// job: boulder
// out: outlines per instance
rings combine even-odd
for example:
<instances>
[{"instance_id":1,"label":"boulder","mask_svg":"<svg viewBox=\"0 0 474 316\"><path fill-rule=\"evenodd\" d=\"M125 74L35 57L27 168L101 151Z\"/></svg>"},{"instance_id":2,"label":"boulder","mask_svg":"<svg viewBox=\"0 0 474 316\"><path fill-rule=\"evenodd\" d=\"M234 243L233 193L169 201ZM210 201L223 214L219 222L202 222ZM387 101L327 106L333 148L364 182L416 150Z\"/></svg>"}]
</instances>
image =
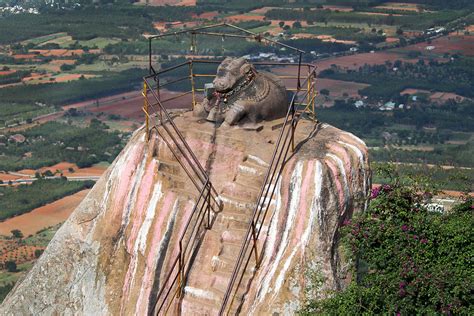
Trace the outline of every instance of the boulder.
<instances>
[{"instance_id":1,"label":"boulder","mask_svg":"<svg viewBox=\"0 0 474 316\"><path fill-rule=\"evenodd\" d=\"M147 314L152 310L156 297L178 253L178 241L196 202L197 191L161 137L155 133L147 143L143 126L134 133L127 145L86 197L60 229L29 273L19 281L0 307L0 315L17 315L83 314L90 315ZM364 209L370 184L367 148L363 142L353 135L328 125L301 120L295 132L295 152L291 154L276 185L276 193L270 201L270 211L263 224L259 244L264 253L260 268L245 278L240 297L230 311L245 314L295 313L306 297L324 296L327 291L342 289L350 278L345 259L338 243L339 232L344 220ZM197 248L181 302L173 307L185 314L217 314L260 189L278 136L281 120L265 122L262 129L216 128L213 123L197 121L189 111L173 119L203 167L207 170L223 204L222 210L214 216L212 229L205 230L201 246ZM322 280L317 285L311 283L317 279Z\"/></svg>"}]
</instances>

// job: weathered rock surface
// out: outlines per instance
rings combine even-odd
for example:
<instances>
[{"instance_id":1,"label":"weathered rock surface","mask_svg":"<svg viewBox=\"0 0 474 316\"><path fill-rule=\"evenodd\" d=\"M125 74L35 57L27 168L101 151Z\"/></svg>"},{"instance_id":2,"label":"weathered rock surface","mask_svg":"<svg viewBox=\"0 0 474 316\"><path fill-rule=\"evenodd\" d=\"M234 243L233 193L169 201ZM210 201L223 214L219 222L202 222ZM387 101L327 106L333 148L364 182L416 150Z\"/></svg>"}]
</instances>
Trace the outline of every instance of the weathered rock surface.
<instances>
[{"instance_id":1,"label":"weathered rock surface","mask_svg":"<svg viewBox=\"0 0 474 316\"><path fill-rule=\"evenodd\" d=\"M126 147L55 236L45 252L25 278L17 284L0 308L1 315L48 315L55 314L118 315L147 314L177 252L177 241L192 210L198 193L161 139L155 136L146 144L144 129L135 132ZM270 215L264 223L260 243L265 250L263 262L255 274L247 274L243 283L251 285L243 300L237 300L234 312L240 304L242 314L292 314L307 295L320 295L305 292L304 288L310 281L308 274L317 274L324 278L322 289L337 289L343 287L347 273L337 245L339 228L344 220L362 209L370 186L367 147L357 137L327 125L301 121L296 132L297 150L287 163L271 204ZM217 314L270 159L279 130L271 128L281 121L266 122L261 132L230 128L214 129L214 124L197 122L189 112L174 120L202 164L207 169L224 205L211 230L207 231L189 276L180 308L183 315Z\"/></svg>"}]
</instances>

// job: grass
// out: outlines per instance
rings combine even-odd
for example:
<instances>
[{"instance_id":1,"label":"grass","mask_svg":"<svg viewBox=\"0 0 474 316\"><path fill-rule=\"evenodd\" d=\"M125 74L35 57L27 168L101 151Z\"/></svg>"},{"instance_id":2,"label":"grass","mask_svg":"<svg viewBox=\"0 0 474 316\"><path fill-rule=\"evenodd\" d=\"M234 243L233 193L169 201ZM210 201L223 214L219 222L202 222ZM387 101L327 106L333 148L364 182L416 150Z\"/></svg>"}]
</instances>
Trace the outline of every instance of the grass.
<instances>
[{"instance_id":1,"label":"grass","mask_svg":"<svg viewBox=\"0 0 474 316\"><path fill-rule=\"evenodd\" d=\"M78 43L82 46L85 46L90 48L95 47L102 49L106 46L110 44L115 44L120 42L122 40L118 39L99 37L98 37L90 40L79 41Z\"/></svg>"},{"instance_id":2,"label":"grass","mask_svg":"<svg viewBox=\"0 0 474 316\"><path fill-rule=\"evenodd\" d=\"M0 286L4 286L8 284L15 283L21 278L24 274L25 273L31 269L33 265L33 262L24 262L26 263L18 264L17 267L17 272L9 272L5 270L0 270Z\"/></svg>"},{"instance_id":3,"label":"grass","mask_svg":"<svg viewBox=\"0 0 474 316\"><path fill-rule=\"evenodd\" d=\"M54 40L61 37L67 36L67 33L63 32L58 32L60 33L56 33L42 36L36 37L23 41L22 44L27 44L31 43L35 45L37 45L50 41Z\"/></svg>"},{"instance_id":4,"label":"grass","mask_svg":"<svg viewBox=\"0 0 474 316\"><path fill-rule=\"evenodd\" d=\"M4 103L0 103L0 126L8 126L8 125L25 121L28 119L32 119L39 116L54 112L56 111L55 107L51 106L46 106L42 107L32 104L26 104Z\"/></svg>"},{"instance_id":5,"label":"grass","mask_svg":"<svg viewBox=\"0 0 474 316\"><path fill-rule=\"evenodd\" d=\"M62 223L57 225L43 229L37 232L35 235L25 238L24 241L26 245L41 247L46 247L52 239L57 231L62 225Z\"/></svg>"}]
</instances>

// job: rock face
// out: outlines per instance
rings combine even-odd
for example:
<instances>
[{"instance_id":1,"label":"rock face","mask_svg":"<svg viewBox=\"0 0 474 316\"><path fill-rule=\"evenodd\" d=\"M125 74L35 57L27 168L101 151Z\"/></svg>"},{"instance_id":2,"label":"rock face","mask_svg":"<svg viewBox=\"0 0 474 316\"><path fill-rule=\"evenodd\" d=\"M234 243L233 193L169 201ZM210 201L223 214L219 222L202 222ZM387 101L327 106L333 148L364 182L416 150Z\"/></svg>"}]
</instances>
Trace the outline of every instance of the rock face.
<instances>
[{"instance_id":1,"label":"rock face","mask_svg":"<svg viewBox=\"0 0 474 316\"><path fill-rule=\"evenodd\" d=\"M147 144L144 129L139 129L119 156L57 233L44 253L24 279L17 284L0 308L1 315L49 315L53 314L120 315L144 315L150 313L156 296L178 251L178 240L193 209L198 193L161 138L155 135ZM363 209L370 184L366 145L355 136L327 125L301 121L296 130L296 150L287 163L272 200L269 215L263 224L259 244L265 251L261 267L253 274L249 271L244 277L242 289L231 311L240 311L242 315L251 314L293 313L308 296L322 294L305 292L304 288L311 280L310 275L322 277L321 289L338 289L344 286L348 275L337 242L340 225L354 213ZM278 134L277 124L282 121L266 122L262 131L227 128L214 129L214 124L198 122L189 112L176 117L174 121L202 164L207 170L223 204L222 211L217 214L212 228L206 232L189 274L183 296L175 308L185 315L204 314L217 315L260 189Z\"/></svg>"}]
</instances>

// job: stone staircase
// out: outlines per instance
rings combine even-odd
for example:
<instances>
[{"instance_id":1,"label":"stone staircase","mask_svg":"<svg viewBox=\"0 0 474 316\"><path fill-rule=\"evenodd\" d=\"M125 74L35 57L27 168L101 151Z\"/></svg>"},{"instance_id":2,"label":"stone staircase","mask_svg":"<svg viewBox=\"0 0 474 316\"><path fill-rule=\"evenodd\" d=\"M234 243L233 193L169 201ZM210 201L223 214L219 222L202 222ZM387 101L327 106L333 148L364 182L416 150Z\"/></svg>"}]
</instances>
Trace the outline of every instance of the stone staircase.
<instances>
[{"instance_id":1,"label":"stone staircase","mask_svg":"<svg viewBox=\"0 0 474 316\"><path fill-rule=\"evenodd\" d=\"M223 205L222 211L218 213L213 226L211 230L207 231L191 270L184 291L184 295L181 305L181 315L214 315L218 314L244 238L246 234L264 178L267 167L266 163L253 156L248 156L238 167L237 173L232 180L225 183L220 192L220 199ZM252 276L252 271L249 266L246 272L230 313L235 315Z\"/></svg>"}]
</instances>

